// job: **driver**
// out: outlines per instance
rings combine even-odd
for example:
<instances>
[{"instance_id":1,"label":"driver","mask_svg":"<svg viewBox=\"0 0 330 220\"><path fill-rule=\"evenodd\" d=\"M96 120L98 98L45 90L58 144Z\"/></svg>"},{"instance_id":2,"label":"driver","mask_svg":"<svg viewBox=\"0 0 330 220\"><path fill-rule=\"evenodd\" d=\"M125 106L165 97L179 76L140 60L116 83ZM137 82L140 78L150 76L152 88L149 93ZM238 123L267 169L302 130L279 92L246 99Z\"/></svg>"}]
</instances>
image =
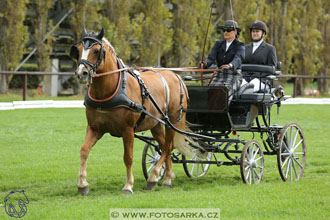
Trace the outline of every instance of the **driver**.
<instances>
[{"instance_id":1,"label":"driver","mask_svg":"<svg viewBox=\"0 0 330 220\"><path fill-rule=\"evenodd\" d=\"M214 45L209 55L205 61L200 61L200 67L209 68L212 64L217 63L218 68L226 70L231 70L235 72L241 68L242 61L245 55L245 50L244 43L238 40L238 37L241 30L238 26L237 22L233 20L226 20L224 25L220 27L223 31L224 40L217 40ZM227 71L222 72L217 72L214 78L210 84L212 86L219 85L223 85L227 86L229 99L230 101L234 91L235 91L240 87L241 81L241 74L233 74L233 72Z\"/></svg>"}]
</instances>

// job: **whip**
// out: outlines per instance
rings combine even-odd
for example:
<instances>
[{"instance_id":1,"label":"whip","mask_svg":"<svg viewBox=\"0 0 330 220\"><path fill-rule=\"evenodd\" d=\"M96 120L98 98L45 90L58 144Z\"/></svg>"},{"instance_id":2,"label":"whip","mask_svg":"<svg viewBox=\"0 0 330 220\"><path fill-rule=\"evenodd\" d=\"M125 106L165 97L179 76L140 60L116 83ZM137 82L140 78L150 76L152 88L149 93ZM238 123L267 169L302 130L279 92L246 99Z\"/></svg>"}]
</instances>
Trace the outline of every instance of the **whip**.
<instances>
[{"instance_id":1,"label":"whip","mask_svg":"<svg viewBox=\"0 0 330 220\"><path fill-rule=\"evenodd\" d=\"M204 61L205 49L207 37L210 23L212 14L212 9L214 5L214 0L213 0L211 5L210 8L210 12L208 22L207 29L205 35L203 49L202 53L202 57L201 61ZM203 87L203 71L201 71L201 83ZM202 70L204 68L202 64L201 66Z\"/></svg>"}]
</instances>

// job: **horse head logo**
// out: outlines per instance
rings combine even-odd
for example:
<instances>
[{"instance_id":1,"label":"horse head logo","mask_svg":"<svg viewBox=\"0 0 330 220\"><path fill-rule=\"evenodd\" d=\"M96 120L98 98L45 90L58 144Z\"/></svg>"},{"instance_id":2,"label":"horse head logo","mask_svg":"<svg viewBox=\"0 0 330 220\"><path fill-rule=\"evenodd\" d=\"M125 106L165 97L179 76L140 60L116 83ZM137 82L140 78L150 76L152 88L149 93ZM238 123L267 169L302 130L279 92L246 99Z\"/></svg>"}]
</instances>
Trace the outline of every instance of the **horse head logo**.
<instances>
[{"instance_id":1,"label":"horse head logo","mask_svg":"<svg viewBox=\"0 0 330 220\"><path fill-rule=\"evenodd\" d=\"M12 191L6 196L4 200L5 204L5 210L6 212L10 217L21 218L25 215L27 211L27 206L25 205L29 203L29 201L25 193L24 194L24 190L20 190L22 191ZM18 203L18 207L17 205Z\"/></svg>"}]
</instances>

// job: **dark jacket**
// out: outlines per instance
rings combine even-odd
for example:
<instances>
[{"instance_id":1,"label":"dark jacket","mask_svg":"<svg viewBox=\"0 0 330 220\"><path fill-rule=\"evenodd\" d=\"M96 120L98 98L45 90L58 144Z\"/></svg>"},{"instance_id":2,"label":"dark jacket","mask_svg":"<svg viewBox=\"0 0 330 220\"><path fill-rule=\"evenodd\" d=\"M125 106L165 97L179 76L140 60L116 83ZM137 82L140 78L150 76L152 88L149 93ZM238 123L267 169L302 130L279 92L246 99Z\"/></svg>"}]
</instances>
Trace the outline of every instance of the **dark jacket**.
<instances>
[{"instance_id":1,"label":"dark jacket","mask_svg":"<svg viewBox=\"0 0 330 220\"><path fill-rule=\"evenodd\" d=\"M256 49L254 53L252 55L253 44L250 44L246 45L245 50L245 58L243 61L244 64L254 64L267 65L271 65L276 67L277 62L276 51L275 47L263 41L260 46Z\"/></svg>"},{"instance_id":2,"label":"dark jacket","mask_svg":"<svg viewBox=\"0 0 330 220\"><path fill-rule=\"evenodd\" d=\"M235 38L226 52L226 40L216 41L213 47L211 52L206 60L207 64L207 68L216 62L218 67L222 65L231 63L234 67L234 70L242 68L241 67L242 61L244 58L245 54L245 50L244 43L236 39Z\"/></svg>"}]
</instances>

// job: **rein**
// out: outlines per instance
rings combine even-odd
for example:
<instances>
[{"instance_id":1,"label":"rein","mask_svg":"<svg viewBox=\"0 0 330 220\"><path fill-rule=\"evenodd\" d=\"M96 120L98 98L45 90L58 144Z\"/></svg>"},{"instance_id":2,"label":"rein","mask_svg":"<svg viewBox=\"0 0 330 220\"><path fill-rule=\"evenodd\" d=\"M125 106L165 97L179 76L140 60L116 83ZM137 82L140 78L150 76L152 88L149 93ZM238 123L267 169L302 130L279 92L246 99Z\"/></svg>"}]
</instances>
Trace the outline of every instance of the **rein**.
<instances>
[{"instance_id":1,"label":"rein","mask_svg":"<svg viewBox=\"0 0 330 220\"><path fill-rule=\"evenodd\" d=\"M199 69L196 67L191 67L173 68L163 68L145 67L125 67L123 68L107 72L97 74L93 74L92 77L100 77L104 76L109 75L123 71L132 70L145 70L156 71L167 70L177 72L213 72L212 79L217 71L222 71L225 69Z\"/></svg>"}]
</instances>

